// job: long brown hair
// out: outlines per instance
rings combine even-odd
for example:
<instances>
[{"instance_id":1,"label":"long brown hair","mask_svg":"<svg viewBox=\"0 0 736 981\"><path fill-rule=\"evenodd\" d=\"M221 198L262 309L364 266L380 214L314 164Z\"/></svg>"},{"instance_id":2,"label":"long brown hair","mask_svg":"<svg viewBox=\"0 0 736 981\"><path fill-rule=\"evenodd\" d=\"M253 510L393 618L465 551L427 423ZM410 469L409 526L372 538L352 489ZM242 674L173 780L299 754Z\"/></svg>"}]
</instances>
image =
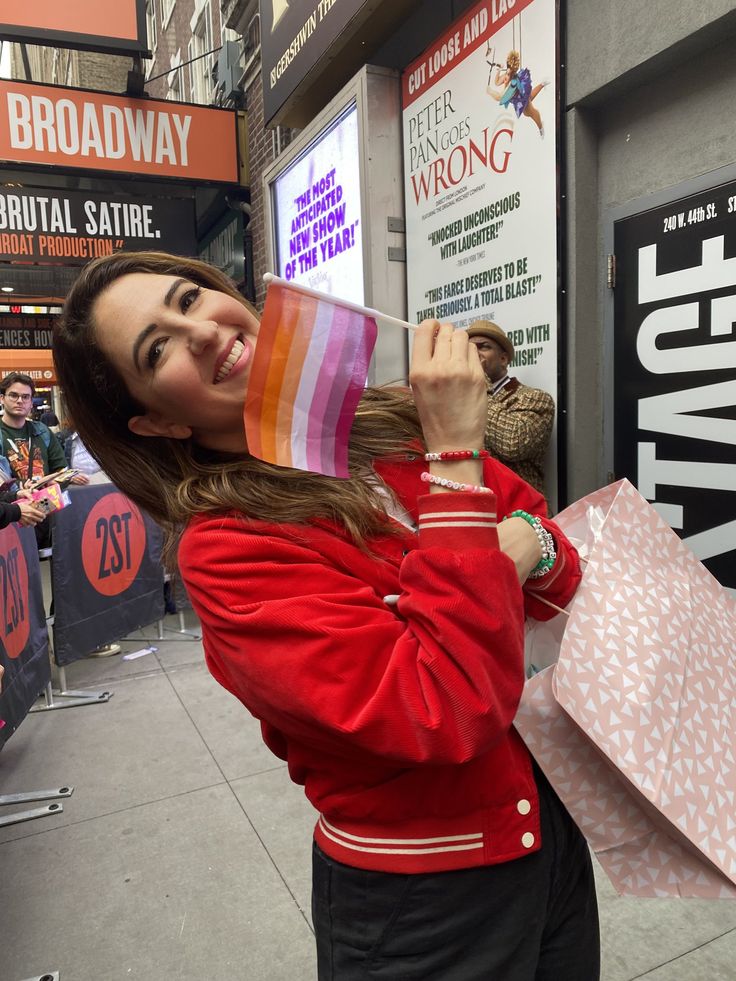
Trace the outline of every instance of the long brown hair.
<instances>
[{"instance_id":1,"label":"long brown hair","mask_svg":"<svg viewBox=\"0 0 736 981\"><path fill-rule=\"evenodd\" d=\"M370 536L388 530L381 496L376 489L372 462L377 458L395 456L422 435L412 398L405 388L367 389L359 407L351 434L349 457L350 478L346 480L277 467L246 454L237 457L204 451L191 440L137 436L128 429L128 419L145 411L130 395L120 376L98 344L94 316L95 301L114 281L133 272L180 276L200 286L226 293L253 309L224 274L202 261L153 252L130 252L95 259L84 268L67 297L60 322L54 329L53 354L58 377L70 415L86 447L114 483L167 530L170 547L185 522L196 513L236 510L250 518L279 523L304 524L321 518L340 523L362 547Z\"/></svg>"}]
</instances>

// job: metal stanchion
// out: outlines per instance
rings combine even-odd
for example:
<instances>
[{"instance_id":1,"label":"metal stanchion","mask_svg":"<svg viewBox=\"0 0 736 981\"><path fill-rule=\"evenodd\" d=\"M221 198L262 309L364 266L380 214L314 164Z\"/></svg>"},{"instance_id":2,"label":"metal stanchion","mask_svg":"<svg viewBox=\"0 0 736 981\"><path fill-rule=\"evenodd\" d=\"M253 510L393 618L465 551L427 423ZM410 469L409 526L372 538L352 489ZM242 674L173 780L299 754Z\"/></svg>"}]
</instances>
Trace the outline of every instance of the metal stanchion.
<instances>
[{"instance_id":1,"label":"metal stanchion","mask_svg":"<svg viewBox=\"0 0 736 981\"><path fill-rule=\"evenodd\" d=\"M47 686L44 695L44 704L37 703L28 711L33 712L47 711L96 704L109 701L114 693L108 690L97 691L77 690L69 690L66 683L65 668L56 664L59 682L59 689L54 691L50 682ZM53 637L51 628L55 619L52 615L46 618L47 631L49 636L49 654L54 667L53 652ZM53 562L53 547L39 550L39 561L48 561L50 570ZM50 575L51 590L53 595L53 575Z\"/></svg>"},{"instance_id":2,"label":"metal stanchion","mask_svg":"<svg viewBox=\"0 0 736 981\"><path fill-rule=\"evenodd\" d=\"M59 681L59 689L54 692L51 682L48 683L44 692L44 702L36 704L30 708L29 713L40 712L95 704L109 701L114 693L108 690L95 691L77 690L69 690L66 686L65 667L57 666ZM49 653L52 654L52 640L49 634Z\"/></svg>"},{"instance_id":3,"label":"metal stanchion","mask_svg":"<svg viewBox=\"0 0 736 981\"><path fill-rule=\"evenodd\" d=\"M57 789L26 792L16 794L0 795L0 806L8 806L16 804L51 800L55 801L61 798L69 798L74 791L74 787L62 787ZM63 811L63 805L59 803L53 803L44 807L23 811L16 812L6 817L0 817L0 827L13 825Z\"/></svg>"},{"instance_id":4,"label":"metal stanchion","mask_svg":"<svg viewBox=\"0 0 736 981\"><path fill-rule=\"evenodd\" d=\"M194 630L190 630L185 628L184 614L181 611L178 615L179 619L179 628L177 629L165 626L164 629L169 632L175 633L180 637L197 641L202 640L202 634Z\"/></svg>"},{"instance_id":5,"label":"metal stanchion","mask_svg":"<svg viewBox=\"0 0 736 981\"><path fill-rule=\"evenodd\" d=\"M202 638L202 634L194 630L189 630L184 627L184 615L181 611L179 614L179 629L166 626L163 619L156 621L157 633L157 637L144 637L146 636L132 637L128 636L121 639L124 641L129 642L139 641L147 643L154 641L160 642L165 641L185 640L192 641L200 641ZM177 634L175 637L167 637L165 633Z\"/></svg>"},{"instance_id":6,"label":"metal stanchion","mask_svg":"<svg viewBox=\"0 0 736 981\"><path fill-rule=\"evenodd\" d=\"M44 703L32 706L28 713L38 712L90 705L108 701L114 693L108 690L95 691L71 690L65 690L65 682L61 682L59 691L53 691L50 681L44 693ZM59 669L60 680L64 673L63 669Z\"/></svg>"}]
</instances>

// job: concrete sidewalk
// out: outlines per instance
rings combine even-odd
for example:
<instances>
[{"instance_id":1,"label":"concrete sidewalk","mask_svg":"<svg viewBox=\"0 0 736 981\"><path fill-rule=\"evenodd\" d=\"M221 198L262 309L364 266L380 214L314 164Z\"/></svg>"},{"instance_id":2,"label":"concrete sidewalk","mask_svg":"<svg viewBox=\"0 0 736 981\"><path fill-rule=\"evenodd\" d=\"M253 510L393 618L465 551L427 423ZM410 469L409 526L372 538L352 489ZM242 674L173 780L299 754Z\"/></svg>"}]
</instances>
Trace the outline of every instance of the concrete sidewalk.
<instances>
[{"instance_id":1,"label":"concrete sidewalk","mask_svg":"<svg viewBox=\"0 0 736 981\"><path fill-rule=\"evenodd\" d=\"M262 746L258 724L205 670L200 643L175 632L179 618L167 617L166 641L157 641L154 627L123 644L123 653L143 648L147 636L158 651L128 662L118 657L82 660L66 669L69 688L110 689L115 693L108 703L29 715L0 754L0 794L74 785L73 797L63 801L63 812L0 830L0 879L3 902L0 917L0 981L20 981L59 970L61 981L311 981L315 976L314 942L310 924L310 854L313 813L299 789L290 783L285 766ZM733 981L736 977L736 902L622 900L601 874L599 884L604 955L603 981ZM39 804L0 809L0 816Z\"/></svg>"}]
</instances>

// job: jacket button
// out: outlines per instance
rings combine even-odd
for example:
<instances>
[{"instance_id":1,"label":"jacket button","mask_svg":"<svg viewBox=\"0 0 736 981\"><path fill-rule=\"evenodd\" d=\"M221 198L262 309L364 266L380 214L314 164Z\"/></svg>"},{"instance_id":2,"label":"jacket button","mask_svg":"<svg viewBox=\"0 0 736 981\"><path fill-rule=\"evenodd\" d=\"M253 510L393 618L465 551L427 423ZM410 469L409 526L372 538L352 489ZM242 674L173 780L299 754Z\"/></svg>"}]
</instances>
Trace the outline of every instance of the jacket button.
<instances>
[{"instance_id":1,"label":"jacket button","mask_svg":"<svg viewBox=\"0 0 736 981\"><path fill-rule=\"evenodd\" d=\"M525 799L520 799L517 804L517 810L520 815L527 815L531 809L531 805L529 801Z\"/></svg>"},{"instance_id":2,"label":"jacket button","mask_svg":"<svg viewBox=\"0 0 736 981\"><path fill-rule=\"evenodd\" d=\"M531 848L535 842L535 838L534 834L530 832L526 832L521 839L521 843L524 848Z\"/></svg>"},{"instance_id":3,"label":"jacket button","mask_svg":"<svg viewBox=\"0 0 736 981\"><path fill-rule=\"evenodd\" d=\"M403 551L402 549L402 556L405 556L409 554L409 550L408 549L404 549Z\"/></svg>"}]
</instances>

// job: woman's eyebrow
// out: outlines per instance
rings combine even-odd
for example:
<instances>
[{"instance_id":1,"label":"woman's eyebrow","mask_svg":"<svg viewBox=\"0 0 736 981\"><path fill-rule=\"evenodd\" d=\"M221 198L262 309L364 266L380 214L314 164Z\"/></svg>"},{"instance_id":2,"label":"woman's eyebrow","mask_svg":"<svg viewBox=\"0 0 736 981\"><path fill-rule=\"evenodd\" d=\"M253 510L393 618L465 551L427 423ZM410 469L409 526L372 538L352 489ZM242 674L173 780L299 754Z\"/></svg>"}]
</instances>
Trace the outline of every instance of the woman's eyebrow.
<instances>
[{"instance_id":1,"label":"woman's eyebrow","mask_svg":"<svg viewBox=\"0 0 736 981\"><path fill-rule=\"evenodd\" d=\"M151 323L144 328L139 334L136 339L133 346L133 361L137 371L140 372L139 355L142 346L146 340L157 328L156 323ZM163 302L166 307L169 307L176 292L181 285L188 281L184 278L177 278L171 284L164 297Z\"/></svg>"}]
</instances>

